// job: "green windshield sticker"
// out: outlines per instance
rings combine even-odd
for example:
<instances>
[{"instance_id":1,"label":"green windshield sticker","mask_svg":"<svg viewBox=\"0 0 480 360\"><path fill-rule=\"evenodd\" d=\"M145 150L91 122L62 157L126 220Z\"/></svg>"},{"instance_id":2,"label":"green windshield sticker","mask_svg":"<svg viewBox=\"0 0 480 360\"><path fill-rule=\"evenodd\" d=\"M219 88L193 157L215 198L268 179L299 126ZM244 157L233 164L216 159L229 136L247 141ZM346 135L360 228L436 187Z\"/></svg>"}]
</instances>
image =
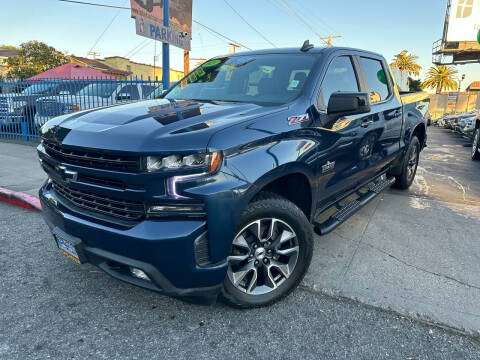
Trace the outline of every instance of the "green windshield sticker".
<instances>
[{"instance_id":1,"label":"green windshield sticker","mask_svg":"<svg viewBox=\"0 0 480 360\"><path fill-rule=\"evenodd\" d=\"M217 59L213 59L215 60L211 60L203 64L202 67L210 67L218 65L220 62L221 64L221 60Z\"/></svg>"},{"instance_id":2,"label":"green windshield sticker","mask_svg":"<svg viewBox=\"0 0 480 360\"><path fill-rule=\"evenodd\" d=\"M383 84L387 84L385 73L383 70L381 70L377 72L377 77L379 81Z\"/></svg>"}]
</instances>

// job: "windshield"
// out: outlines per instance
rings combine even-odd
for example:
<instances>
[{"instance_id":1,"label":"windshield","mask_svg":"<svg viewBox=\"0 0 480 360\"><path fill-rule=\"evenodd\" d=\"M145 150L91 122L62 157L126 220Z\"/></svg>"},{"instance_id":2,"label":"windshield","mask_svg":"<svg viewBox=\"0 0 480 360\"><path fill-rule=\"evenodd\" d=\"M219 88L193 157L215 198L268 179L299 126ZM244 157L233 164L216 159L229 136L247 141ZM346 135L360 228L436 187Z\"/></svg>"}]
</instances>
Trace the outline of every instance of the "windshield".
<instances>
[{"instance_id":1,"label":"windshield","mask_svg":"<svg viewBox=\"0 0 480 360\"><path fill-rule=\"evenodd\" d=\"M52 85L53 84L39 83L38 84L34 84L28 87L22 91L22 94L26 95L39 94L43 94L47 92L51 88L55 86L56 86L56 84Z\"/></svg>"},{"instance_id":2,"label":"windshield","mask_svg":"<svg viewBox=\"0 0 480 360\"><path fill-rule=\"evenodd\" d=\"M268 55L238 56L212 59L203 64L192 72L166 94L165 99L191 99L201 101L221 101L244 102L268 105L274 105L287 103L295 99L300 93L314 64L315 57L304 54L272 54Z\"/></svg>"},{"instance_id":3,"label":"windshield","mask_svg":"<svg viewBox=\"0 0 480 360\"><path fill-rule=\"evenodd\" d=\"M96 83L94 84L90 84L85 87L76 94L79 96L95 96L104 98L108 98L112 96L113 92L115 91L117 87L117 83Z\"/></svg>"}]
</instances>

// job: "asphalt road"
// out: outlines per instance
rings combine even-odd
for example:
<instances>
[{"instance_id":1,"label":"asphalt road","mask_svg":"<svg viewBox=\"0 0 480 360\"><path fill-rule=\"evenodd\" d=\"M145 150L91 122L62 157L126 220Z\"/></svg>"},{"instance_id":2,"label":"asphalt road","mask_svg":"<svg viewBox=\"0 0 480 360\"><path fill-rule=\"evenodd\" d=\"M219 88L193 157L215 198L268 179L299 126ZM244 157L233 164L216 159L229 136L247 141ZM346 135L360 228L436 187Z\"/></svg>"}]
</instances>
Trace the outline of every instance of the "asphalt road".
<instances>
[{"instance_id":1,"label":"asphalt road","mask_svg":"<svg viewBox=\"0 0 480 360\"><path fill-rule=\"evenodd\" d=\"M51 236L39 213L0 203L0 359L111 359L196 358L331 359L480 359L480 340L416 321L423 320L475 333L480 329L480 285L478 281L480 250L478 239L480 224L480 162L471 162L463 140L445 130L430 128L429 146L422 155L417 180L409 192L389 190L329 235L317 238L312 265L301 288L281 302L268 308L242 311L229 308L221 304L211 307L193 305L125 284L108 276L90 265L77 265L58 252ZM17 190L35 192L45 176L39 170L33 149L1 143L1 163L10 165L0 169L0 186L13 186ZM324 294L344 296L358 301L339 299Z\"/></svg>"},{"instance_id":2,"label":"asphalt road","mask_svg":"<svg viewBox=\"0 0 480 360\"><path fill-rule=\"evenodd\" d=\"M0 203L0 342L0 359L187 359L236 358L288 359L292 358L313 359L480 359L480 343L474 339L436 327L424 325L392 313L383 311L348 300L338 300L304 288L299 289L283 301L268 308L243 311L229 308L221 304L210 307L189 304L132 286L113 279L90 265L77 265L57 251L53 240L39 213Z\"/></svg>"}]
</instances>

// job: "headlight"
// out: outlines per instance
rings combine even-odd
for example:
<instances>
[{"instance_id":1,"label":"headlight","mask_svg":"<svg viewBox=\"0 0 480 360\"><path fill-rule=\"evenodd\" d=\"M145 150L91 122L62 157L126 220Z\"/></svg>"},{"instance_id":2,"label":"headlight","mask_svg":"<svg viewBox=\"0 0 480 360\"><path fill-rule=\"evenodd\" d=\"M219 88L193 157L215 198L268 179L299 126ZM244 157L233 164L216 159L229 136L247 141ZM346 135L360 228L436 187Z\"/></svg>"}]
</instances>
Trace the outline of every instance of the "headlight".
<instances>
[{"instance_id":1,"label":"headlight","mask_svg":"<svg viewBox=\"0 0 480 360\"><path fill-rule=\"evenodd\" d=\"M182 155L156 156L148 156L146 159L146 167L149 172L161 170L182 169L202 168L203 167L207 168L207 172L211 173L217 170L221 162L221 152L214 152L212 153L200 153L183 156Z\"/></svg>"}]
</instances>

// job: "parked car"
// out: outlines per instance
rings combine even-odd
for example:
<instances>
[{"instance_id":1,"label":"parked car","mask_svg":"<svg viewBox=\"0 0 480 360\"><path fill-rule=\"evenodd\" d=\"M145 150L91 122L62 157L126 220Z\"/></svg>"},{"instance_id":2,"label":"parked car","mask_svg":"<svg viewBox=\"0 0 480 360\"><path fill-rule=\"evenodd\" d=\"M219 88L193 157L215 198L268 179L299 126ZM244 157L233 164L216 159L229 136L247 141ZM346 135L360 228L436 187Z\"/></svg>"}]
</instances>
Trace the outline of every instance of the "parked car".
<instances>
[{"instance_id":1,"label":"parked car","mask_svg":"<svg viewBox=\"0 0 480 360\"><path fill-rule=\"evenodd\" d=\"M472 127L474 127L474 130L470 133L474 134L472 136L472 145L471 156L472 160L480 160L480 111L479 114L472 123Z\"/></svg>"},{"instance_id":2,"label":"parked car","mask_svg":"<svg viewBox=\"0 0 480 360\"><path fill-rule=\"evenodd\" d=\"M474 135L477 125L478 122L480 118L480 111L478 111L476 115L467 118L466 121L464 128L463 128L462 132L467 138L472 140L473 142Z\"/></svg>"},{"instance_id":3,"label":"parked car","mask_svg":"<svg viewBox=\"0 0 480 360\"><path fill-rule=\"evenodd\" d=\"M211 303L220 295L232 306L254 307L267 305L284 297L300 283L309 266L313 251L313 227L320 236L330 232L394 182L399 189L408 189L415 177L420 153L426 144L426 121L418 105L428 103L428 94L399 94L386 61L381 55L366 51L335 47L315 48L307 42L301 48L252 51L214 58L197 68L165 93L162 98L61 116L51 120L42 127L38 152L41 163L49 178L40 190L43 217L50 228L59 250L78 263L90 263L121 280L169 295Z\"/></svg>"},{"instance_id":4,"label":"parked car","mask_svg":"<svg viewBox=\"0 0 480 360\"><path fill-rule=\"evenodd\" d=\"M39 98L36 102L37 111L35 119L35 125L40 126L53 117L81 110L85 110L94 108L128 102L146 98L155 88L154 85L146 83L123 81L103 81L90 83L79 91L65 96L52 96Z\"/></svg>"},{"instance_id":5,"label":"parked car","mask_svg":"<svg viewBox=\"0 0 480 360\"><path fill-rule=\"evenodd\" d=\"M60 94L65 95L69 94L73 91L77 91L79 87L83 87L85 84L80 82L73 85L67 81L46 81L32 84L19 93L12 93L0 94L0 123L5 127L14 126L20 124L23 120L32 123L36 112L36 100L47 95L56 96Z\"/></svg>"}]
</instances>

